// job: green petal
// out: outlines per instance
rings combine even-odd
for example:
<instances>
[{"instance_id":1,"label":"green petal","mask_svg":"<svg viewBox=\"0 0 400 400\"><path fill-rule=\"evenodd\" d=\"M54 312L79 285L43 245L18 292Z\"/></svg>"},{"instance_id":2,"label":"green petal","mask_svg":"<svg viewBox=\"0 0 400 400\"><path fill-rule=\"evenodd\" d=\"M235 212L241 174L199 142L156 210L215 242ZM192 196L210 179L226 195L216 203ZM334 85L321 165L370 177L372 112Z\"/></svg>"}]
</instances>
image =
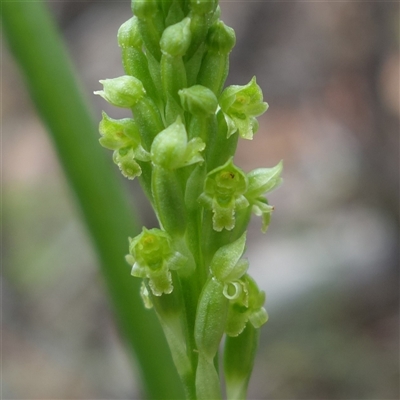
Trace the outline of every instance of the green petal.
<instances>
[{"instance_id":1,"label":"green petal","mask_svg":"<svg viewBox=\"0 0 400 400\"><path fill-rule=\"evenodd\" d=\"M143 280L141 286L140 290L140 294L142 298L145 308L149 309L153 308L153 305L151 300L150 295L144 282Z\"/></svg>"},{"instance_id":2,"label":"green petal","mask_svg":"<svg viewBox=\"0 0 400 400\"><path fill-rule=\"evenodd\" d=\"M259 328L268 321L268 315L265 309L263 307L249 314L249 320L251 323L255 328Z\"/></svg>"},{"instance_id":3,"label":"green petal","mask_svg":"<svg viewBox=\"0 0 400 400\"><path fill-rule=\"evenodd\" d=\"M132 267L131 274L133 276L141 278L145 278L146 276L146 270L136 262L135 262Z\"/></svg>"},{"instance_id":4,"label":"green petal","mask_svg":"<svg viewBox=\"0 0 400 400\"><path fill-rule=\"evenodd\" d=\"M171 273L167 269L163 269L159 271L152 271L151 274L148 274L150 288L155 296L160 296L165 293L166 294L170 294L173 290L172 280Z\"/></svg>"},{"instance_id":5,"label":"green petal","mask_svg":"<svg viewBox=\"0 0 400 400\"><path fill-rule=\"evenodd\" d=\"M113 159L118 166L124 176L129 179L133 179L137 176L141 175L142 171L138 163L134 159L135 155L133 149L130 149L125 153L123 148L122 150L114 152Z\"/></svg>"},{"instance_id":6,"label":"green petal","mask_svg":"<svg viewBox=\"0 0 400 400\"><path fill-rule=\"evenodd\" d=\"M226 206L220 206L215 200L213 203L213 229L219 232L224 229L231 230L235 227L235 220L234 216L235 214L235 210L232 202Z\"/></svg>"},{"instance_id":7,"label":"green petal","mask_svg":"<svg viewBox=\"0 0 400 400\"><path fill-rule=\"evenodd\" d=\"M248 320L248 314L245 308L241 308L236 305L231 305L228 312L228 316L225 331L227 335L234 337L238 336L244 329Z\"/></svg>"}]
</instances>

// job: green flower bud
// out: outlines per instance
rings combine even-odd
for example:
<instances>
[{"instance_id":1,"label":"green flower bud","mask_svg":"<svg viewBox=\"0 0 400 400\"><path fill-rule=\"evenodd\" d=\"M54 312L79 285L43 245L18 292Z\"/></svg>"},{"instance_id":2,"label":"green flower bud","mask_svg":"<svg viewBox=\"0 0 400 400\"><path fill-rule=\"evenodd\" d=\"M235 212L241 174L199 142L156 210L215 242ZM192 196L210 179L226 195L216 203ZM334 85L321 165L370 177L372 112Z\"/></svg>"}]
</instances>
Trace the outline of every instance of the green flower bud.
<instances>
[{"instance_id":1,"label":"green flower bud","mask_svg":"<svg viewBox=\"0 0 400 400\"><path fill-rule=\"evenodd\" d=\"M229 54L232 50L234 46L236 41L236 37L233 29L224 24L223 21L219 21L210 27L209 32L207 36L206 42L208 49L216 53L225 55Z\"/></svg>"},{"instance_id":2,"label":"green flower bud","mask_svg":"<svg viewBox=\"0 0 400 400\"><path fill-rule=\"evenodd\" d=\"M199 153L206 147L200 138L194 138L188 142L186 130L184 125L179 116L176 121L156 136L151 147L151 158L153 163L169 170L172 170L203 161L203 157Z\"/></svg>"},{"instance_id":3,"label":"green flower bud","mask_svg":"<svg viewBox=\"0 0 400 400\"><path fill-rule=\"evenodd\" d=\"M181 101L182 106L184 110L189 112L194 115L199 116L205 117L211 115L215 113L218 106L218 101L214 93L209 89L203 86L199 85L194 85L194 86L180 90L179 94Z\"/></svg>"},{"instance_id":4,"label":"green flower bud","mask_svg":"<svg viewBox=\"0 0 400 400\"><path fill-rule=\"evenodd\" d=\"M241 137L251 140L258 127L255 117L264 113L268 108L268 104L262 101L263 97L260 87L257 84L254 76L248 85L242 86L236 85L227 87L222 93L219 99L219 103L222 110L226 115L227 124L231 126L233 122ZM233 134L236 130L230 129L228 135Z\"/></svg>"},{"instance_id":5,"label":"green flower bud","mask_svg":"<svg viewBox=\"0 0 400 400\"><path fill-rule=\"evenodd\" d=\"M240 294L231 300L230 303L226 328L226 333L230 336L238 336L244 329L248 321L256 328L260 328L268 320L268 316L263 306L265 299L265 293L259 289L254 280L246 273L239 281L241 287Z\"/></svg>"},{"instance_id":6,"label":"green flower bud","mask_svg":"<svg viewBox=\"0 0 400 400\"><path fill-rule=\"evenodd\" d=\"M144 88L141 81L134 77L125 75L117 78L101 80L99 81L103 86L103 90L93 92L98 95L99 95L112 105L123 108L130 108L134 106L142 99L145 94Z\"/></svg>"},{"instance_id":7,"label":"green flower bud","mask_svg":"<svg viewBox=\"0 0 400 400\"><path fill-rule=\"evenodd\" d=\"M222 21L217 21L209 30L206 41L207 45L207 50L203 58L197 79L197 83L207 87L213 91L216 96L219 96L223 87L228 74L229 66L229 54L235 43L235 35L233 30L225 25Z\"/></svg>"},{"instance_id":8,"label":"green flower bud","mask_svg":"<svg viewBox=\"0 0 400 400\"><path fill-rule=\"evenodd\" d=\"M182 56L184 55L190 44L191 39L190 22L190 18L185 18L180 22L170 26L164 30L161 38L160 45L162 53L166 54L173 57Z\"/></svg>"},{"instance_id":9,"label":"green flower bud","mask_svg":"<svg viewBox=\"0 0 400 400\"><path fill-rule=\"evenodd\" d=\"M134 262L131 274L136 277L145 278L149 278L149 286L152 292L156 296L160 296L164 293L167 294L171 293L173 289L171 273L170 270L177 270L185 265L186 259L183 255L173 250L170 236L165 232L155 228L148 230L144 227L142 233L136 237L130 240L129 250L131 257L126 259Z\"/></svg>"},{"instance_id":10,"label":"green flower bud","mask_svg":"<svg viewBox=\"0 0 400 400\"><path fill-rule=\"evenodd\" d=\"M233 242L219 248L212 259L210 267L211 272L216 279L223 283L234 281L242 277L248 269L248 262L245 260L241 260L245 248L246 238L246 231L240 238Z\"/></svg>"},{"instance_id":11,"label":"green flower bud","mask_svg":"<svg viewBox=\"0 0 400 400\"><path fill-rule=\"evenodd\" d=\"M122 24L119 29L117 37L118 39L118 43L121 48L135 48L140 50L144 44L139 31L138 18L134 16Z\"/></svg>"},{"instance_id":12,"label":"green flower bud","mask_svg":"<svg viewBox=\"0 0 400 400\"><path fill-rule=\"evenodd\" d=\"M245 208L249 206L248 200L244 196L248 184L246 175L234 165L231 158L223 165L215 169L208 174L205 183L204 190L199 199L200 203L205 207L213 211L213 229L217 231L222 231L222 229L232 230L235 225L235 211Z\"/></svg>"},{"instance_id":13,"label":"green flower bud","mask_svg":"<svg viewBox=\"0 0 400 400\"><path fill-rule=\"evenodd\" d=\"M159 43L160 41L161 35L164 29L163 12L159 8L156 0L146 0L144 1L132 1L132 11L139 19L138 25L140 33L147 51L151 53L154 58L158 61L160 60L161 54Z\"/></svg>"}]
</instances>

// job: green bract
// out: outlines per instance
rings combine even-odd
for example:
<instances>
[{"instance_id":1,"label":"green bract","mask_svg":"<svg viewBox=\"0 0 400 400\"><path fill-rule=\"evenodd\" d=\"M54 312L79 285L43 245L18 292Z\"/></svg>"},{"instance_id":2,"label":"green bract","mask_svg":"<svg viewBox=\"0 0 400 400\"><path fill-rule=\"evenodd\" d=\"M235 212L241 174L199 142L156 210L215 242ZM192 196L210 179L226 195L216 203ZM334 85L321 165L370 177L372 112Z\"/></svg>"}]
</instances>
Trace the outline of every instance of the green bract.
<instances>
[{"instance_id":1,"label":"green bract","mask_svg":"<svg viewBox=\"0 0 400 400\"><path fill-rule=\"evenodd\" d=\"M246 238L246 231L241 237L234 242L221 247L215 254L211 262L210 269L216 279L223 283L228 283L237 280L244 275L248 267L248 262L245 260L241 260L245 248Z\"/></svg>"},{"instance_id":2,"label":"green bract","mask_svg":"<svg viewBox=\"0 0 400 400\"><path fill-rule=\"evenodd\" d=\"M227 87L220 96L219 101L220 106L225 115L228 125L233 123L242 138L249 139L253 139L253 134L257 131L258 127L257 121L255 117L259 116L265 112L268 108L268 104L264 102L262 92L259 86L257 84L254 76L248 85L242 86L236 85ZM229 135L233 133L235 132L230 132Z\"/></svg>"},{"instance_id":3,"label":"green bract","mask_svg":"<svg viewBox=\"0 0 400 400\"><path fill-rule=\"evenodd\" d=\"M155 228L148 230L143 227L143 232L136 237L130 240L129 250L130 254L127 257L127 261L133 264L131 274L137 277L149 279L149 285L154 295L160 296L164 293L171 293L173 289L171 273L170 270L177 270L183 266L187 260L183 255L178 252L173 250L172 246L171 239L167 233Z\"/></svg>"},{"instance_id":4,"label":"green bract","mask_svg":"<svg viewBox=\"0 0 400 400\"><path fill-rule=\"evenodd\" d=\"M117 78L102 80L103 90L95 92L114 106L130 109L134 117L115 120L104 113L99 128L101 145L113 151L113 159L125 177L132 179L137 176L153 207L160 228L146 229L129 241L129 254L126 258L132 268L132 276L142 279L140 293L146 308L152 308L161 323L188 400L222 400L220 376L217 361L221 340L225 334L224 367L228 400L244 400L255 357L260 328L268 319L264 308L265 294L248 274L249 262L244 257L247 229L252 213L262 217L262 231L267 230L273 208L264 196L281 184L282 162L272 168L259 168L247 173L233 163L239 138L251 139L258 128L257 118L269 108L254 77L247 85L224 87L229 68L229 55L236 41L234 30L221 21L218 0L132 0L132 8L134 15L121 25L117 35L125 75Z\"/></svg>"}]
</instances>

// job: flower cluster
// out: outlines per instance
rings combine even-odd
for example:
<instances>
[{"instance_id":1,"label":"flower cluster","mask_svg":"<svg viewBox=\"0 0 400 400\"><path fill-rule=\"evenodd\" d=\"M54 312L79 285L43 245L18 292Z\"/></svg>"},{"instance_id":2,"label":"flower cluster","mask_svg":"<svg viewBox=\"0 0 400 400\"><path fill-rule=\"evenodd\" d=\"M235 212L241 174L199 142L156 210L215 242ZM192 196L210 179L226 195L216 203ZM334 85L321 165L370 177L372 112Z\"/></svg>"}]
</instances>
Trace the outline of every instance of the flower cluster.
<instances>
[{"instance_id":1,"label":"flower cluster","mask_svg":"<svg viewBox=\"0 0 400 400\"><path fill-rule=\"evenodd\" d=\"M160 227L143 231L129 242L129 253L126 258L132 269L132 276L143 279L141 293L147 308L153 307L163 326L171 351L189 398L201 399L220 398L219 377L213 362L224 334L255 348L257 335L248 333L257 331L268 320L264 307L265 295L248 273L248 262L244 258L247 226L252 212L262 218L262 232L267 230L273 208L264 196L281 183L282 162L271 168L259 168L246 173L233 162L239 138L252 139L258 128L257 118L268 109L255 77L246 85L224 86L228 71L230 53L235 43L235 32L221 21L218 0L132 0L133 15L117 32L126 76L102 80L103 90L94 92L116 107L130 109L134 117L115 120L104 114L100 126L100 145L113 151L113 160L128 179L138 178L156 213ZM252 365L250 361L239 385L245 392ZM233 347L227 344L226 351L228 360ZM231 365L227 376L235 376Z\"/></svg>"}]
</instances>

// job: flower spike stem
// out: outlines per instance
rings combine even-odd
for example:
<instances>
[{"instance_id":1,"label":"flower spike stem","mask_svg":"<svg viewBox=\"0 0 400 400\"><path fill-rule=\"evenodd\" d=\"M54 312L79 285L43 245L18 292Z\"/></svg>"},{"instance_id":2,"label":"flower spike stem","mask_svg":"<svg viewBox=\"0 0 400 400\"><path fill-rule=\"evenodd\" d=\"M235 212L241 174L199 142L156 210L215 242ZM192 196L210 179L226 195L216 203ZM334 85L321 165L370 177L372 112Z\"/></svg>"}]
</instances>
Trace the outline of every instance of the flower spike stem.
<instances>
[{"instance_id":1,"label":"flower spike stem","mask_svg":"<svg viewBox=\"0 0 400 400\"><path fill-rule=\"evenodd\" d=\"M143 229L142 233L129 240L129 253L126 257L134 277L142 279L141 294L146 308L154 308L163 329L188 400L209 400L222 399L219 365L219 351L223 335L227 336L224 352L224 369L228 400L244 400L254 363L260 328L269 318L264 307L265 295L248 273L249 262L243 258L246 244L246 231L252 213L262 217L262 231L266 232L273 209L264 195L281 184L282 162L271 168L260 168L246 173L233 161L239 139L252 140L258 128L257 118L268 109L254 76L247 85L224 86L228 71L230 53L235 43L235 32L220 20L218 0L132 0L133 15L121 27L118 33L118 43L122 51L122 62L126 76L102 80L103 90L95 92L113 105L132 110L133 118L115 120L104 113L100 126L100 144L113 151L113 158L124 176L132 180L137 176L152 204L159 222L159 228Z\"/></svg>"}]
</instances>

